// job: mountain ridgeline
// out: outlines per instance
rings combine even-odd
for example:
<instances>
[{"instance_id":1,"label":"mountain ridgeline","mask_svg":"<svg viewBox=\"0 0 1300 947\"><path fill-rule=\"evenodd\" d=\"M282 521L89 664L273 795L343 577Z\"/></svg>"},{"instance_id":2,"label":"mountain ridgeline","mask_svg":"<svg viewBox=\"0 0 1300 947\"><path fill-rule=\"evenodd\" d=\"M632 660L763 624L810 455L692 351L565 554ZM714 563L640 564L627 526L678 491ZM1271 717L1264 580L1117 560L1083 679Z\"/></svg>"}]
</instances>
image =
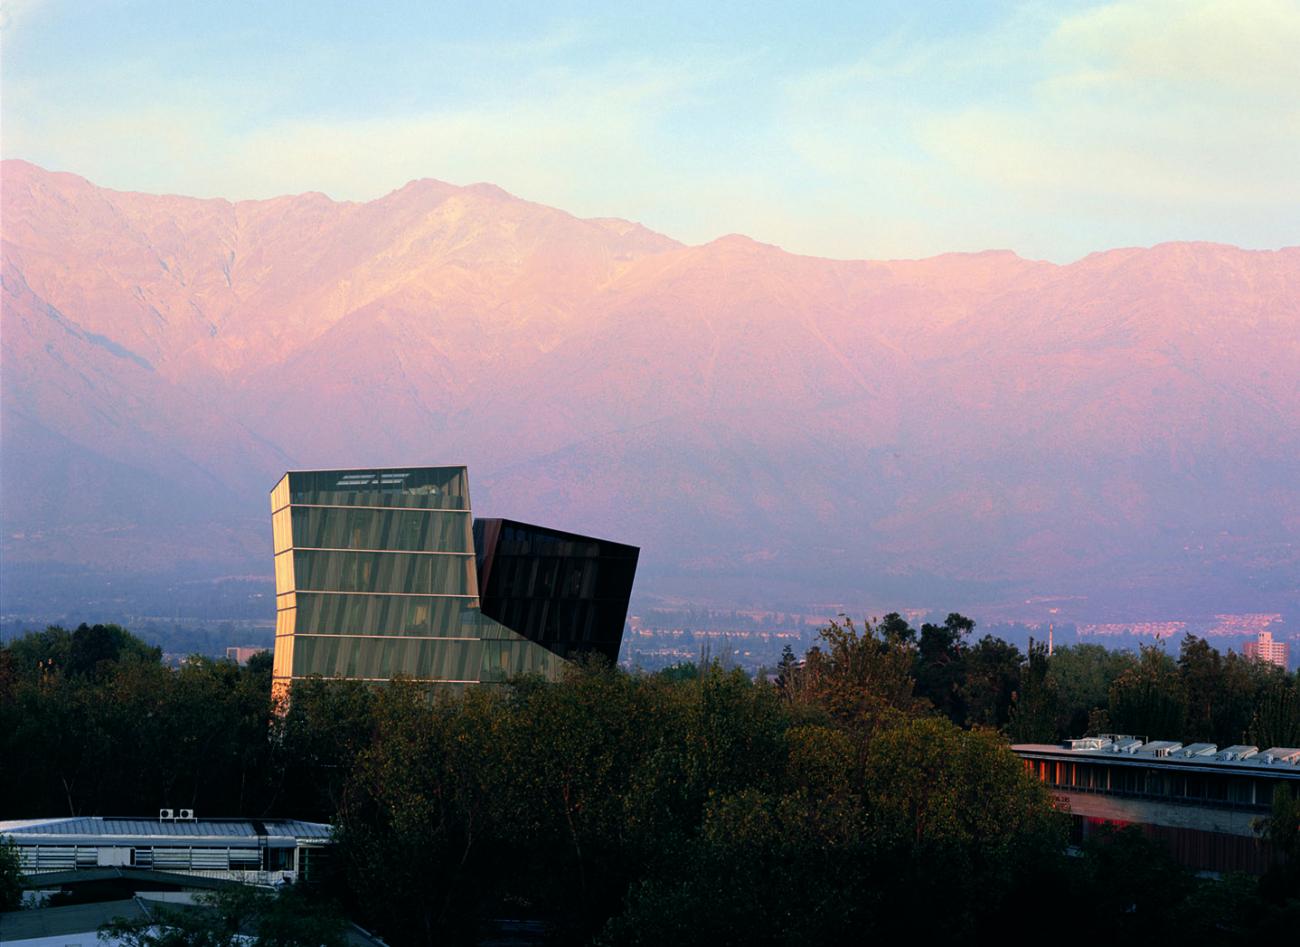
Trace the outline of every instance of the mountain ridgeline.
<instances>
[{"instance_id":1,"label":"mountain ridgeline","mask_svg":"<svg viewBox=\"0 0 1300 947\"><path fill-rule=\"evenodd\" d=\"M1006 250L883 263L802 257L736 235L690 247L621 219L580 219L482 184L462 188L424 179L369 203L336 202L318 193L247 202L117 192L19 161L3 162L3 556L6 563L162 572L183 563L206 575L271 573L266 491L285 468L468 463L476 512L551 523L643 547L642 590L754 600L840 594L980 603L1058 594L1101 610L1195 599L1209 609L1297 610L1300 558L1300 248L1258 252L1204 243L1110 250L1064 266L1022 259Z\"/></svg>"}]
</instances>

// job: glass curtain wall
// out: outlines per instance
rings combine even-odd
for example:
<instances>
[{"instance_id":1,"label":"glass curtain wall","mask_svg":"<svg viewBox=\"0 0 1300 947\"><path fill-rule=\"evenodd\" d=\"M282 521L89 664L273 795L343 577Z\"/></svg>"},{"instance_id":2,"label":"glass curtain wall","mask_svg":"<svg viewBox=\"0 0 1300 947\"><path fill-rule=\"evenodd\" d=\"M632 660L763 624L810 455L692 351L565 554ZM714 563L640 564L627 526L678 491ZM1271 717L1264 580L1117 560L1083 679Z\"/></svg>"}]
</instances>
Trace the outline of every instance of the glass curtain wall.
<instances>
[{"instance_id":1,"label":"glass curtain wall","mask_svg":"<svg viewBox=\"0 0 1300 947\"><path fill-rule=\"evenodd\" d=\"M618 658L639 552L637 547L503 519L479 519L473 524L483 613L567 659L585 651L599 653L614 664Z\"/></svg>"},{"instance_id":2,"label":"glass curtain wall","mask_svg":"<svg viewBox=\"0 0 1300 947\"><path fill-rule=\"evenodd\" d=\"M271 499L277 597L277 621L274 675L278 692L285 695L292 680L315 675L381 682L397 676L452 686L499 680L527 670L555 676L562 661L484 615L480 610L467 475L464 467L289 472L272 490Z\"/></svg>"}]
</instances>

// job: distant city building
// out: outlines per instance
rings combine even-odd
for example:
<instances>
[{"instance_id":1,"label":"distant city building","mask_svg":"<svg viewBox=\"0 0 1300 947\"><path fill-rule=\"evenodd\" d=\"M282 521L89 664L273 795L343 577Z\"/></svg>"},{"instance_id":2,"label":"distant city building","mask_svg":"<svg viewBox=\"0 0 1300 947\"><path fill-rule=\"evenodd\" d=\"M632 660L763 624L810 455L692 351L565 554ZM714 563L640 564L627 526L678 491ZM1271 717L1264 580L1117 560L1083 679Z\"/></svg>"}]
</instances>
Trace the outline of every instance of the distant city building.
<instances>
[{"instance_id":1,"label":"distant city building","mask_svg":"<svg viewBox=\"0 0 1300 947\"><path fill-rule=\"evenodd\" d=\"M1265 630L1258 633L1256 640L1246 642L1244 646L1244 653L1246 657L1260 660L1276 665L1284 670L1289 668L1290 652L1289 643L1281 641L1275 641L1271 632Z\"/></svg>"},{"instance_id":2,"label":"distant city building","mask_svg":"<svg viewBox=\"0 0 1300 947\"><path fill-rule=\"evenodd\" d=\"M525 671L556 677L567 659L584 650L617 657L637 558L637 548L504 520L487 520L474 525L465 466L288 472L271 493L277 601L277 621L273 675L277 692L285 694L293 681L314 675L381 682L400 676L449 688L502 681Z\"/></svg>"},{"instance_id":3,"label":"distant city building","mask_svg":"<svg viewBox=\"0 0 1300 947\"><path fill-rule=\"evenodd\" d=\"M245 664L255 655L267 652L270 649L260 646L242 646L240 647L228 647L226 650L226 658L229 660L241 665Z\"/></svg>"},{"instance_id":4,"label":"distant city building","mask_svg":"<svg viewBox=\"0 0 1300 947\"><path fill-rule=\"evenodd\" d=\"M1114 734L1067 741L1063 745L1022 744L1011 747L1025 762L1026 769L1050 787L1058 807L1072 814L1072 839L1080 843L1103 824L1140 826L1146 835L1164 843L1181 863L1196 870L1262 872L1271 864L1272 852L1255 830L1256 820L1270 814L1274 790L1283 786L1300 792L1300 748L1235 746L1219 749L1215 744L1154 741Z\"/></svg>"},{"instance_id":5,"label":"distant city building","mask_svg":"<svg viewBox=\"0 0 1300 947\"><path fill-rule=\"evenodd\" d=\"M279 819L197 819L187 810L162 810L158 818L80 817L0 821L0 836L16 843L22 872L34 887L55 888L100 879L121 878L170 887L187 887L198 878L267 885L296 880L311 880L315 865L330 843L331 829L327 824Z\"/></svg>"}]
</instances>

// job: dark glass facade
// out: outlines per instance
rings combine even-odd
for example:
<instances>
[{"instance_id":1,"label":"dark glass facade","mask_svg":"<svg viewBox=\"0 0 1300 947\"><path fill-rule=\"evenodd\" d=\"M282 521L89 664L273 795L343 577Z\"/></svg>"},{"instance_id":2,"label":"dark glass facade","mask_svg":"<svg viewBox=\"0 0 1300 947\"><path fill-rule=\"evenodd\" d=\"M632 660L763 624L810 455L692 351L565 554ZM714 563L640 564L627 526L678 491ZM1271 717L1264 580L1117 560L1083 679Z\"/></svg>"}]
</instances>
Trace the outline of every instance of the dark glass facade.
<instances>
[{"instance_id":1,"label":"dark glass facade","mask_svg":"<svg viewBox=\"0 0 1300 947\"><path fill-rule=\"evenodd\" d=\"M454 688L474 683L497 682L527 671L555 677L579 641L616 659L636 557L636 549L572 536L569 540L632 552L631 562L607 552L570 552L560 559L581 559L585 565L557 565L564 579L556 589L578 591L557 597L560 608L536 620L528 609L519 613L537 635L523 635L480 607L481 556L477 558L466 468L460 467L289 472L270 493L278 612L273 676L278 693L286 694L293 680L315 675L373 681L389 680L397 675ZM618 570L605 561L625 563L626 585L621 607L606 594L612 583L584 570L587 564L612 578ZM501 561L518 570L532 547L503 546ZM502 603L520 602L520 595L504 594ZM618 611L617 632L611 637L613 612Z\"/></svg>"},{"instance_id":2,"label":"dark glass facade","mask_svg":"<svg viewBox=\"0 0 1300 947\"><path fill-rule=\"evenodd\" d=\"M601 654L612 663L617 661L639 553L636 547L504 519L477 519L473 529L483 613L567 659L585 651Z\"/></svg>"}]
</instances>

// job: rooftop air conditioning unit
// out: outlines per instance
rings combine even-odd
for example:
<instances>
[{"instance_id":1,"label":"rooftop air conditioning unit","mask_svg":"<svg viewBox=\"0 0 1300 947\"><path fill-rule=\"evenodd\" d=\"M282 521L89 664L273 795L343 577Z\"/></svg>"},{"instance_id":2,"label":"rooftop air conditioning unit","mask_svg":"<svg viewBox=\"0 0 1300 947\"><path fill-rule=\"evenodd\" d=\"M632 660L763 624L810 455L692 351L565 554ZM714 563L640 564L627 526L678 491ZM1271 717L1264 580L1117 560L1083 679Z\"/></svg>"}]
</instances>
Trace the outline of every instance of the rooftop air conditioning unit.
<instances>
[{"instance_id":1,"label":"rooftop air conditioning unit","mask_svg":"<svg viewBox=\"0 0 1300 947\"><path fill-rule=\"evenodd\" d=\"M1144 752L1149 752L1153 755L1161 758L1168 757L1182 748L1182 743L1174 741L1151 741L1146 744Z\"/></svg>"},{"instance_id":2,"label":"rooftop air conditioning unit","mask_svg":"<svg viewBox=\"0 0 1300 947\"><path fill-rule=\"evenodd\" d=\"M1087 737L1083 738L1065 740L1065 746L1072 751L1081 751L1100 750L1111 746L1111 741L1103 737Z\"/></svg>"},{"instance_id":3,"label":"rooftop air conditioning unit","mask_svg":"<svg viewBox=\"0 0 1300 947\"><path fill-rule=\"evenodd\" d=\"M171 809L159 809L159 821L175 820L174 811Z\"/></svg>"},{"instance_id":4,"label":"rooftop air conditioning unit","mask_svg":"<svg viewBox=\"0 0 1300 947\"><path fill-rule=\"evenodd\" d=\"M195 817L194 810L190 809L180 809L178 818L179 820L194 821Z\"/></svg>"},{"instance_id":5,"label":"rooftop air conditioning unit","mask_svg":"<svg viewBox=\"0 0 1300 947\"><path fill-rule=\"evenodd\" d=\"M1293 763L1300 762L1300 749L1284 747L1273 747L1262 752L1261 756L1264 762L1270 765L1274 763Z\"/></svg>"}]
</instances>

